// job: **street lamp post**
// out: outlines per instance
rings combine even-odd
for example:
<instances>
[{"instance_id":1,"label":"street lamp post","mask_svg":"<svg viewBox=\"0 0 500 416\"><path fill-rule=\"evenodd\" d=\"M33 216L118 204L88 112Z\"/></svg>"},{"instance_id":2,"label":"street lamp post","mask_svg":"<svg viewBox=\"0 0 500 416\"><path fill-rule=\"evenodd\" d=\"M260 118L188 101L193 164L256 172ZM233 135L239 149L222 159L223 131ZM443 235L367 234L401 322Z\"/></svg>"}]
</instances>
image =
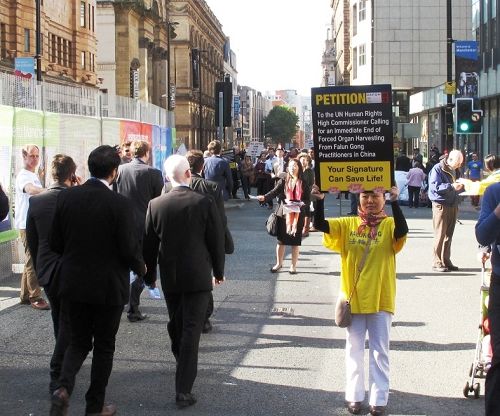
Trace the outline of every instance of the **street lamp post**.
<instances>
[{"instance_id":1,"label":"street lamp post","mask_svg":"<svg viewBox=\"0 0 500 416\"><path fill-rule=\"evenodd\" d=\"M166 24L167 32L167 46L168 52L167 69L167 95L166 93L167 101L167 107L166 105L168 111L172 111L174 109L172 93L173 93L171 85L171 73L170 75L171 67L171 40L177 36L175 32L175 27L180 23L176 22L171 22L167 20Z\"/></svg>"},{"instance_id":2,"label":"street lamp post","mask_svg":"<svg viewBox=\"0 0 500 416\"><path fill-rule=\"evenodd\" d=\"M36 52L35 56L36 62L36 68L37 66L36 73L37 81L42 81L41 55L41 0L36 0L36 29L35 27L36 42L35 46L36 48Z\"/></svg>"},{"instance_id":3,"label":"street lamp post","mask_svg":"<svg viewBox=\"0 0 500 416\"><path fill-rule=\"evenodd\" d=\"M198 75L199 97L199 130L200 142L199 144L201 148L204 148L203 139L203 125L202 127L203 120L203 116L202 112L203 108L202 95L202 62L201 55L202 53L206 53L209 51L200 49L198 50L199 54L199 66Z\"/></svg>"}]
</instances>

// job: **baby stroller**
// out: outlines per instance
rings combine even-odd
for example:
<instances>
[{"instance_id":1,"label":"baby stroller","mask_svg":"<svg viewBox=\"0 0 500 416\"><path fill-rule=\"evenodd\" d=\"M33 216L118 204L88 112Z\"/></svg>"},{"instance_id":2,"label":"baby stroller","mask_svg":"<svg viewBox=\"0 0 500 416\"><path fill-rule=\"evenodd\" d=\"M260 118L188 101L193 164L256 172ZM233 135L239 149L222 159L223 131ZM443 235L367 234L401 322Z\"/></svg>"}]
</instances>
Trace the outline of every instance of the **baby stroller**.
<instances>
[{"instance_id":1,"label":"baby stroller","mask_svg":"<svg viewBox=\"0 0 500 416\"><path fill-rule=\"evenodd\" d=\"M467 399L472 392L475 400L480 397L480 384L474 379L479 378L485 378L488 370L491 365L492 354L491 351L491 344L489 332L488 310L489 280L490 273L486 272L485 261L482 261L481 277L480 300L480 307L479 332L475 352L474 360L469 371L469 379L464 386L463 393Z\"/></svg>"}]
</instances>

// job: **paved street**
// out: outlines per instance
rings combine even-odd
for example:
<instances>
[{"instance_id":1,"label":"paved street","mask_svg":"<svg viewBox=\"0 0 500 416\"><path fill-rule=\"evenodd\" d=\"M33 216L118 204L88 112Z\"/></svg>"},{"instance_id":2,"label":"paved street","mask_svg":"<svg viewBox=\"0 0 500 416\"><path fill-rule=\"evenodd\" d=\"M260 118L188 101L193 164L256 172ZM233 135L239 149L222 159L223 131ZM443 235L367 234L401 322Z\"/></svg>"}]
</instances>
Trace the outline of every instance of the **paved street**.
<instances>
[{"instance_id":1,"label":"paved street","mask_svg":"<svg viewBox=\"0 0 500 416\"><path fill-rule=\"evenodd\" d=\"M215 302L214 331L201 339L198 377L193 391L198 397L198 404L181 412L187 415L225 416L262 415L347 415L343 400L344 372L344 331L334 325L333 313L339 279L339 256L322 248L320 232L304 240L297 275L268 273L274 261L275 240L265 233L264 222L269 212L251 200L227 211L237 250L227 260L227 282L214 290ZM479 314L479 264L477 260L474 226L478 213L468 208L466 200L462 207L452 250L452 260L461 268L460 272L440 274L431 270L432 234L431 209L404 209L410 228L409 241L398 259L398 286L397 307L391 339L391 391L389 409L391 415L483 415L484 399L464 399L462 392L474 354ZM170 351L166 325L167 310L163 300L148 299L146 291L143 296L143 310L151 319L131 325L124 314L118 336L114 367L107 393L107 400L117 404L120 416L151 416L177 414L174 404L174 359ZM47 415L49 407L48 382L48 364L53 345L50 314L16 304L1 310L0 361L0 414L4 416ZM82 415L84 411L83 397L88 386L90 361L86 360L80 372L70 407L69 415ZM14 281L1 281L0 298L18 297L19 274ZM338 201L329 196L327 216L338 215ZM348 212L348 201L343 201L342 212ZM284 270L288 270L290 253L288 252Z\"/></svg>"}]
</instances>

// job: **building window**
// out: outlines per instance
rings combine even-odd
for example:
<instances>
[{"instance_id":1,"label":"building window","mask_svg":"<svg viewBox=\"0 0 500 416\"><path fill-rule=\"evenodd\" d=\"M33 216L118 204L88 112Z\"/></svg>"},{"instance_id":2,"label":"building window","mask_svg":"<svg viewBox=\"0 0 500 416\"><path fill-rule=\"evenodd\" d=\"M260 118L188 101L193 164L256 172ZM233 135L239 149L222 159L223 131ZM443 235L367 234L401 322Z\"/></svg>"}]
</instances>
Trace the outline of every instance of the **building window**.
<instances>
[{"instance_id":1,"label":"building window","mask_svg":"<svg viewBox=\"0 0 500 416\"><path fill-rule=\"evenodd\" d=\"M67 67L69 66L68 61L69 63L68 56L68 41L64 39L63 42L63 66Z\"/></svg>"},{"instance_id":2,"label":"building window","mask_svg":"<svg viewBox=\"0 0 500 416\"><path fill-rule=\"evenodd\" d=\"M359 66L362 66L366 64L366 45L364 44L359 46Z\"/></svg>"},{"instance_id":3,"label":"building window","mask_svg":"<svg viewBox=\"0 0 500 416\"><path fill-rule=\"evenodd\" d=\"M3 59L7 57L7 40L6 35L7 37L6 30L6 24L1 22L0 27L0 36L1 58Z\"/></svg>"},{"instance_id":4,"label":"building window","mask_svg":"<svg viewBox=\"0 0 500 416\"><path fill-rule=\"evenodd\" d=\"M365 20L366 18L366 0L360 0L359 3L359 20L360 22Z\"/></svg>"},{"instance_id":5,"label":"building window","mask_svg":"<svg viewBox=\"0 0 500 416\"><path fill-rule=\"evenodd\" d=\"M63 50L62 39L61 37L57 37L57 63L60 65L64 64L63 63Z\"/></svg>"},{"instance_id":6,"label":"building window","mask_svg":"<svg viewBox=\"0 0 500 416\"><path fill-rule=\"evenodd\" d=\"M84 1L81 1L80 6L80 25L81 27L85 27L86 23L86 5Z\"/></svg>"},{"instance_id":7,"label":"building window","mask_svg":"<svg viewBox=\"0 0 500 416\"><path fill-rule=\"evenodd\" d=\"M353 79L357 79L358 60L358 52L357 48L353 48L353 72L352 70L353 75Z\"/></svg>"},{"instance_id":8,"label":"building window","mask_svg":"<svg viewBox=\"0 0 500 416\"><path fill-rule=\"evenodd\" d=\"M357 4L355 4L353 5L352 18L352 33L354 37L357 33Z\"/></svg>"},{"instance_id":9,"label":"building window","mask_svg":"<svg viewBox=\"0 0 500 416\"><path fill-rule=\"evenodd\" d=\"M85 51L82 51L81 54L81 69L85 69L86 65L86 56Z\"/></svg>"},{"instance_id":10,"label":"building window","mask_svg":"<svg viewBox=\"0 0 500 416\"><path fill-rule=\"evenodd\" d=\"M96 31L95 30L94 26L95 22L95 11L94 6L92 6L92 10L91 21L92 32Z\"/></svg>"},{"instance_id":11,"label":"building window","mask_svg":"<svg viewBox=\"0 0 500 416\"><path fill-rule=\"evenodd\" d=\"M24 52L30 52L30 29L26 29L25 27L24 32Z\"/></svg>"}]
</instances>

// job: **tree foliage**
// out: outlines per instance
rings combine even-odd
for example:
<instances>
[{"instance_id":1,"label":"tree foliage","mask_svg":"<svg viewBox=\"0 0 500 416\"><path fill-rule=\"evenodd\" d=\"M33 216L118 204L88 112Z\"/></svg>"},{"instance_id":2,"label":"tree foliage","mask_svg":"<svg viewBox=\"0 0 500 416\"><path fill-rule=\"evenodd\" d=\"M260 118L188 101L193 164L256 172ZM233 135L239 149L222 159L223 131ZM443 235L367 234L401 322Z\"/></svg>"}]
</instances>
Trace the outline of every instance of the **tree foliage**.
<instances>
[{"instance_id":1,"label":"tree foliage","mask_svg":"<svg viewBox=\"0 0 500 416\"><path fill-rule=\"evenodd\" d=\"M298 129L299 118L291 108L284 106L276 106L271 110L265 119L265 135L271 137L274 142L291 142Z\"/></svg>"}]
</instances>

